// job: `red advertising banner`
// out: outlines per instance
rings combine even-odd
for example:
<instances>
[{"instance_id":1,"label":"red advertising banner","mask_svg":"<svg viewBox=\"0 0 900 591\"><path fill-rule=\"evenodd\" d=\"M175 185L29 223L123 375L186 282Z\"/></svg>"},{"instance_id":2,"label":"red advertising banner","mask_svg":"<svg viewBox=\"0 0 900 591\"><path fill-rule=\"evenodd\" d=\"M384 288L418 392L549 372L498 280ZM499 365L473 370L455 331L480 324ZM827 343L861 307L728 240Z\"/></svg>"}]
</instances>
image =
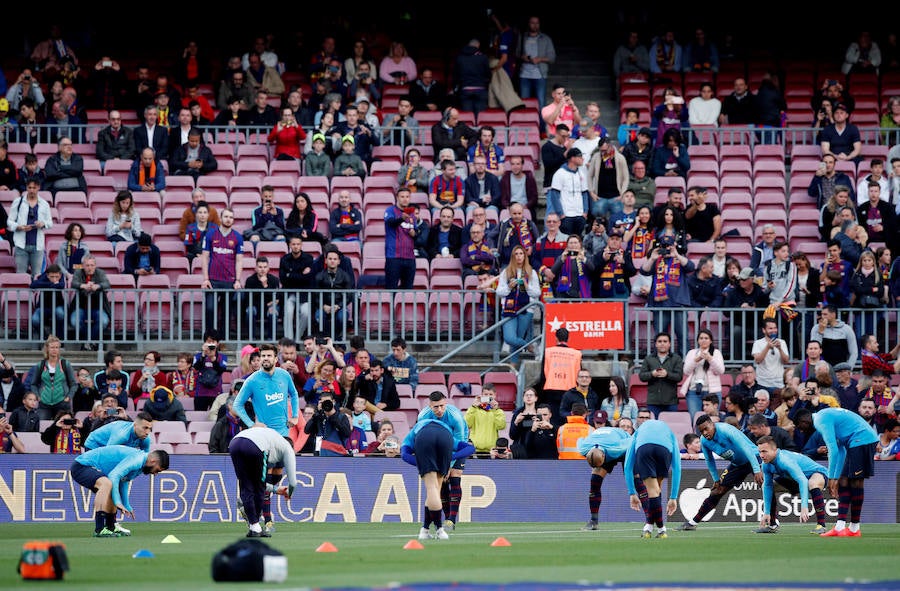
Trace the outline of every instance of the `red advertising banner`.
<instances>
[{"instance_id":1,"label":"red advertising banner","mask_svg":"<svg viewBox=\"0 0 900 591\"><path fill-rule=\"evenodd\" d=\"M572 303L546 303L545 308L545 330L547 331L546 346L555 345L554 332L564 326L569 332L569 346L582 350L625 350L625 302L574 302Z\"/></svg>"}]
</instances>

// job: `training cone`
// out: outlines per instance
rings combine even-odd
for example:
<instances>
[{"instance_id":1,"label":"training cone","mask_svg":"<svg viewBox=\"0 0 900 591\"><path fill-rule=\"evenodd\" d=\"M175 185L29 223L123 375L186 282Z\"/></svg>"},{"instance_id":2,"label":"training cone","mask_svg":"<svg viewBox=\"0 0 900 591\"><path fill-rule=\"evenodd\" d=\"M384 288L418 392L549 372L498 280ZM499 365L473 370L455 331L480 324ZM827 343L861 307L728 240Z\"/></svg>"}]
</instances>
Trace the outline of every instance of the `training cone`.
<instances>
[{"instance_id":1,"label":"training cone","mask_svg":"<svg viewBox=\"0 0 900 591\"><path fill-rule=\"evenodd\" d=\"M154 558L154 554L150 551L146 549L139 549L133 554L133 558Z\"/></svg>"},{"instance_id":2,"label":"training cone","mask_svg":"<svg viewBox=\"0 0 900 591\"><path fill-rule=\"evenodd\" d=\"M424 546L417 540L414 539L407 542L403 547L403 549L408 550L423 550Z\"/></svg>"},{"instance_id":3,"label":"training cone","mask_svg":"<svg viewBox=\"0 0 900 591\"><path fill-rule=\"evenodd\" d=\"M338 548L329 542L323 542L316 550L316 552L338 552Z\"/></svg>"},{"instance_id":4,"label":"training cone","mask_svg":"<svg viewBox=\"0 0 900 591\"><path fill-rule=\"evenodd\" d=\"M492 547L507 547L512 545L506 538L501 536L495 539L491 544Z\"/></svg>"},{"instance_id":5,"label":"training cone","mask_svg":"<svg viewBox=\"0 0 900 591\"><path fill-rule=\"evenodd\" d=\"M166 544L180 544L181 542L178 538L173 535L170 534L165 537L161 542L161 543Z\"/></svg>"}]
</instances>

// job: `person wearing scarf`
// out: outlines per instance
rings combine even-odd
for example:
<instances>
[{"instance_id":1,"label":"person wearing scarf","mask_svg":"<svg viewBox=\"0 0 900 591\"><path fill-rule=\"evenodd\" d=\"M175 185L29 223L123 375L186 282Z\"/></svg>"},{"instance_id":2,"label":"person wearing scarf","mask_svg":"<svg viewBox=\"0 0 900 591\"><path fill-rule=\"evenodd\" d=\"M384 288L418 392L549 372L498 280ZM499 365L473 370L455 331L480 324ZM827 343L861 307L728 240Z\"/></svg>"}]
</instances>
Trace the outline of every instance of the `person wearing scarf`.
<instances>
[{"instance_id":1,"label":"person wearing scarf","mask_svg":"<svg viewBox=\"0 0 900 591\"><path fill-rule=\"evenodd\" d=\"M594 263L586 258L582 248L581 238L576 235L570 235L566 242L566 249L560 256L554 264L551 271L556 278L554 289L555 298L576 299L591 299L591 289L590 276L594 271Z\"/></svg>"},{"instance_id":2,"label":"person wearing scarf","mask_svg":"<svg viewBox=\"0 0 900 591\"><path fill-rule=\"evenodd\" d=\"M530 261L534 267L534 257L535 245L539 235L536 224L531 220L526 219L524 215L525 207L520 203L511 203L508 208L509 218L500 224L497 235L500 266L505 265L509 263L513 247L519 245L524 248Z\"/></svg>"},{"instance_id":3,"label":"person wearing scarf","mask_svg":"<svg viewBox=\"0 0 900 591\"><path fill-rule=\"evenodd\" d=\"M686 277L695 270L695 264L676 250L674 239L665 236L643 261L640 274L651 277L647 305L652 308L667 309L691 306L691 296ZM686 343L684 336L685 325L683 312L668 312L659 311L654 314L654 329L656 333L667 332L672 326L676 335L678 347L683 349Z\"/></svg>"},{"instance_id":4,"label":"person wearing scarf","mask_svg":"<svg viewBox=\"0 0 900 591\"><path fill-rule=\"evenodd\" d=\"M175 395L180 396L195 397L199 373L193 366L193 357L190 353L182 352L177 355L176 370L168 373L169 384Z\"/></svg>"},{"instance_id":5,"label":"person wearing scarf","mask_svg":"<svg viewBox=\"0 0 900 591\"><path fill-rule=\"evenodd\" d=\"M474 172L473 164L475 157L480 156L485 157L486 163L486 171L499 177L504 174L504 153L503 148L495 143L495 129L489 125L485 125L480 128L479 141L472 146L468 148L469 173Z\"/></svg>"},{"instance_id":6,"label":"person wearing scarf","mask_svg":"<svg viewBox=\"0 0 900 591\"><path fill-rule=\"evenodd\" d=\"M54 422L41 433L41 441L50 446L50 452L54 454L80 454L84 451L82 445L84 438L82 431L83 426L81 419L75 419L72 413L63 410L58 412L54 418Z\"/></svg>"},{"instance_id":7,"label":"person wearing scarf","mask_svg":"<svg viewBox=\"0 0 900 591\"><path fill-rule=\"evenodd\" d=\"M491 274L495 274L496 258L491 248L484 240L484 228L479 225L474 225L470 230L470 241L462 246L460 253L460 261L462 268L462 278L472 275L477 275L483 272L487 272Z\"/></svg>"},{"instance_id":8,"label":"person wearing scarf","mask_svg":"<svg viewBox=\"0 0 900 591\"><path fill-rule=\"evenodd\" d=\"M629 278L637 273L630 254L622 248L622 230L614 227L610 232L606 247L594 256L594 267L599 271L592 282L592 298L607 298L628 299L630 292Z\"/></svg>"}]
</instances>

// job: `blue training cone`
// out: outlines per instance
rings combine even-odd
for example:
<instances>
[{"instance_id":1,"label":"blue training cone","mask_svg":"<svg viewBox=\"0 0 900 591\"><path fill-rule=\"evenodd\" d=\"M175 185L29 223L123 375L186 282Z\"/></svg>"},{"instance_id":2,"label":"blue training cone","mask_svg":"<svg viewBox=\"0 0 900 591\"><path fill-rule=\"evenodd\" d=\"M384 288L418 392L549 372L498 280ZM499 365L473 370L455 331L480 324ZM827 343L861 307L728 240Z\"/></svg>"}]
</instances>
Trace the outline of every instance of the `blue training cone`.
<instances>
[{"instance_id":1,"label":"blue training cone","mask_svg":"<svg viewBox=\"0 0 900 591\"><path fill-rule=\"evenodd\" d=\"M133 558L154 558L154 554L150 551L146 549L139 549L133 554Z\"/></svg>"}]
</instances>

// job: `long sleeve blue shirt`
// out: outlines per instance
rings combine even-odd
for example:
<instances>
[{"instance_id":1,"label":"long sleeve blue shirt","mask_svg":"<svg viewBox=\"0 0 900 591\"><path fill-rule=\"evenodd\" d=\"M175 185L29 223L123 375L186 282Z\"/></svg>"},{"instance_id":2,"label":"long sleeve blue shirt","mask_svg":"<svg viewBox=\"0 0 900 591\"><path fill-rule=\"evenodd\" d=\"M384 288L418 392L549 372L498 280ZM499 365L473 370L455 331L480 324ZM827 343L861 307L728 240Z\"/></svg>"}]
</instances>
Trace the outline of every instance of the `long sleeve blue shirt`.
<instances>
[{"instance_id":1,"label":"long sleeve blue shirt","mask_svg":"<svg viewBox=\"0 0 900 591\"><path fill-rule=\"evenodd\" d=\"M112 483L112 500L115 505L124 507L127 511L133 511L128 498L130 481L142 474L142 469L148 457L148 453L135 448L122 445L112 445L91 450L77 457L75 461L83 465L95 468L104 474Z\"/></svg>"},{"instance_id":2,"label":"long sleeve blue shirt","mask_svg":"<svg viewBox=\"0 0 900 591\"><path fill-rule=\"evenodd\" d=\"M288 436L289 432L288 419L288 400L290 404L290 410L293 417L298 419L299 411L299 395L291 376L286 370L276 367L271 374L263 370L259 370L250 375L245 381L233 404L234 412L248 428L254 424L244 408L245 401L250 400L253 407L257 422L263 423L283 436Z\"/></svg>"},{"instance_id":3,"label":"long sleeve blue shirt","mask_svg":"<svg viewBox=\"0 0 900 591\"><path fill-rule=\"evenodd\" d=\"M822 437L828 450L828 479L839 479L845 461L848 449L877 442L878 436L875 431L860 415L842 408L829 408L813 413L813 424Z\"/></svg>"},{"instance_id":4,"label":"long sleeve blue shirt","mask_svg":"<svg viewBox=\"0 0 900 591\"><path fill-rule=\"evenodd\" d=\"M715 423L715 432L712 439L701 438L701 447L705 457L706 463L713 480L718 481L719 476L714 458L716 454L736 465L751 464L753 473L758 474L761 469L757 446L741 431L726 423Z\"/></svg>"},{"instance_id":5,"label":"long sleeve blue shirt","mask_svg":"<svg viewBox=\"0 0 900 591\"><path fill-rule=\"evenodd\" d=\"M134 422L122 420L118 420L106 424L96 430L92 430L84 443L85 450L91 450L108 446L114 446L121 445L141 450L145 452L150 452L151 437L142 439L137 436L134 430Z\"/></svg>"},{"instance_id":6,"label":"long sleeve blue shirt","mask_svg":"<svg viewBox=\"0 0 900 591\"><path fill-rule=\"evenodd\" d=\"M781 478L790 478L797 482L800 493L802 506L806 506L808 502L808 478L817 472L827 476L827 472L825 468L810 458L799 453L786 450L779 449L773 461L769 463L764 463L762 467L764 477L763 488L764 512L768 515L771 511L771 498L775 480Z\"/></svg>"},{"instance_id":7,"label":"long sleeve blue shirt","mask_svg":"<svg viewBox=\"0 0 900 591\"><path fill-rule=\"evenodd\" d=\"M635 451L641 446L647 444L655 444L669 449L672 457L669 499L677 499L681 476L681 462L680 447L676 437L669 426L665 422L658 420L648 420L643 423L632 438L626 454L624 469L626 485L630 495L636 494L636 489L634 478L628 476L634 474Z\"/></svg>"}]
</instances>

